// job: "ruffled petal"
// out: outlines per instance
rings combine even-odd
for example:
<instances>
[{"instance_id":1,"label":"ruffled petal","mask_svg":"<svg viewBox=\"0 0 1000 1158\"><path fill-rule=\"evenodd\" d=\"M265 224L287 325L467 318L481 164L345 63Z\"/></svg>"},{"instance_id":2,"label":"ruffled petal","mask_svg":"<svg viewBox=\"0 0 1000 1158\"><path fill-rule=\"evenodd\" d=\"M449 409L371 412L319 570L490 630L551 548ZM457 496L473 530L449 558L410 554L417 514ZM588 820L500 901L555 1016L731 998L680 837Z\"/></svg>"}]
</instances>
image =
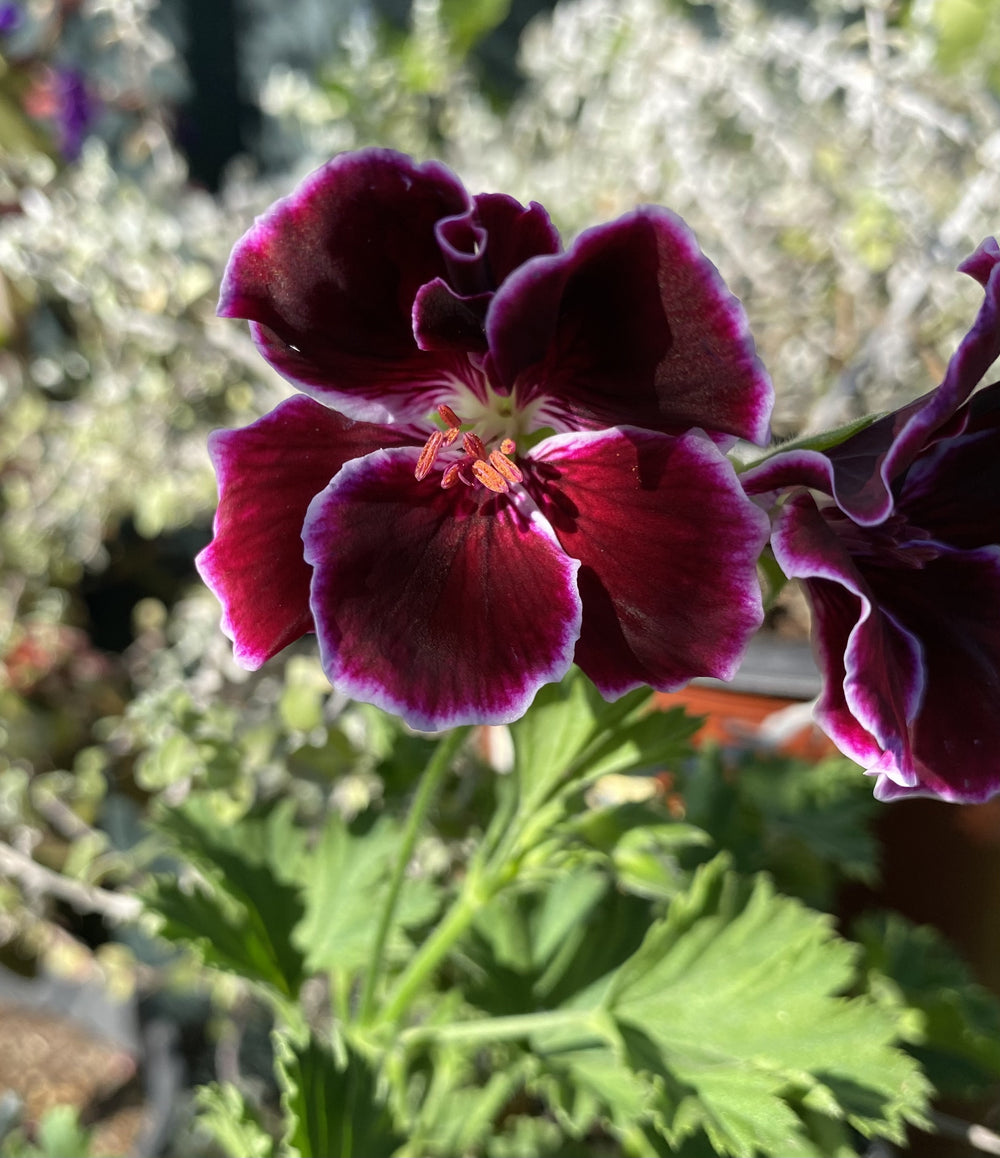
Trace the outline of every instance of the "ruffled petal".
<instances>
[{"instance_id":1,"label":"ruffled petal","mask_svg":"<svg viewBox=\"0 0 1000 1158\"><path fill-rule=\"evenodd\" d=\"M1000 547L964 551L940 548L936 558L917 571L897 573L872 567L867 575L877 598L920 641L927 680L920 709L910 727L917 782L904 793L967 803L981 802L1000 792ZM889 774L891 796L900 796L898 778Z\"/></svg>"},{"instance_id":2,"label":"ruffled petal","mask_svg":"<svg viewBox=\"0 0 1000 1158\"><path fill-rule=\"evenodd\" d=\"M780 512L771 540L775 555L787 577L801 579L812 606L814 643L825 684L815 712L818 723L844 753L871 771L877 765L891 765L891 776L903 786L913 787L917 782L909 729L923 699L924 670L921 646L916 637L885 611L828 518L820 512L811 496L803 492L790 497Z\"/></svg>"},{"instance_id":3,"label":"ruffled petal","mask_svg":"<svg viewBox=\"0 0 1000 1158\"><path fill-rule=\"evenodd\" d=\"M576 582L577 562L563 553L550 528L523 495L520 503L460 485L444 491L433 478L414 480L415 451L388 451L350 462L311 504L303 533L306 560L315 567L310 599L324 668L332 683L347 694L400 715L413 727L431 731L462 723L507 723L524 713L541 684L561 678L568 669L579 632L581 611Z\"/></svg>"},{"instance_id":4,"label":"ruffled petal","mask_svg":"<svg viewBox=\"0 0 1000 1158\"><path fill-rule=\"evenodd\" d=\"M436 227L439 244L447 264L448 278L439 277L421 287L413 305L413 332L422 350L487 353L485 318L495 290L512 271L532 257L559 252L560 239L544 209L535 202L526 207L505 194L481 194L474 198L474 207L468 214L440 221Z\"/></svg>"},{"instance_id":5,"label":"ruffled petal","mask_svg":"<svg viewBox=\"0 0 1000 1158\"><path fill-rule=\"evenodd\" d=\"M421 285L448 274L436 227L442 219L470 213L473 202L452 172L436 162L421 164L387 149L367 149L340 155L306 178L290 196L280 200L261 216L235 247L223 278L219 315L249 319L255 341L264 357L294 385L361 421L414 421L446 397L439 385L450 374L451 360L418 348L411 325L412 304Z\"/></svg>"},{"instance_id":6,"label":"ruffled petal","mask_svg":"<svg viewBox=\"0 0 1000 1158\"><path fill-rule=\"evenodd\" d=\"M972 397L967 428L960 435L937 443L914 463L899 486L897 505L911 524L918 526L935 538L956 547L970 549L1000 543L1000 384L995 384Z\"/></svg>"},{"instance_id":7,"label":"ruffled petal","mask_svg":"<svg viewBox=\"0 0 1000 1158\"><path fill-rule=\"evenodd\" d=\"M197 569L223 605L223 629L233 641L236 661L252 671L314 626L308 602L311 571L303 556L301 532L308 505L347 461L381 446L398 446L404 435L383 427L354 422L306 397L296 395L245 429L217 431L210 438L210 453L217 473L220 496L212 542L196 558Z\"/></svg>"},{"instance_id":8,"label":"ruffled petal","mask_svg":"<svg viewBox=\"0 0 1000 1158\"><path fill-rule=\"evenodd\" d=\"M695 427L766 443L774 391L755 353L745 314L683 222L667 210L649 206L581 234L566 254L529 260L511 274L495 296L486 321L497 388L516 392L522 405L544 394L549 418L563 430L629 425L676 434Z\"/></svg>"},{"instance_id":9,"label":"ruffled petal","mask_svg":"<svg viewBox=\"0 0 1000 1158\"><path fill-rule=\"evenodd\" d=\"M875 795L884 800L910 796L930 796L958 802L981 802L1000 791L1000 547L964 551L924 540L887 544L876 533L851 524L837 512L820 512L809 495L797 494L783 507L773 538L776 557L787 574L803 581L814 612L814 634L825 683L816 718L840 748L878 778Z\"/></svg>"},{"instance_id":10,"label":"ruffled petal","mask_svg":"<svg viewBox=\"0 0 1000 1158\"><path fill-rule=\"evenodd\" d=\"M860 525L870 526L882 522L892 514L894 485L920 455L936 442L960 435L968 415L961 409L1000 352L1000 248L992 237L958 268L982 282L986 293L975 322L952 357L940 387L877 421L824 454L806 449L776 454L743 475L748 493L763 494L779 488L798 485L820 489L833 496L841 509Z\"/></svg>"},{"instance_id":11,"label":"ruffled petal","mask_svg":"<svg viewBox=\"0 0 1000 1158\"><path fill-rule=\"evenodd\" d=\"M607 698L614 698L641 684L672 691L697 676L733 677L748 641L763 619L756 563L770 530L766 516L745 496L730 463L706 437L696 432L681 437L628 428L573 435L559 435L541 442L528 459L528 485L567 553L581 562L579 582L584 606L583 625L576 653L576 661Z\"/></svg>"}]
</instances>

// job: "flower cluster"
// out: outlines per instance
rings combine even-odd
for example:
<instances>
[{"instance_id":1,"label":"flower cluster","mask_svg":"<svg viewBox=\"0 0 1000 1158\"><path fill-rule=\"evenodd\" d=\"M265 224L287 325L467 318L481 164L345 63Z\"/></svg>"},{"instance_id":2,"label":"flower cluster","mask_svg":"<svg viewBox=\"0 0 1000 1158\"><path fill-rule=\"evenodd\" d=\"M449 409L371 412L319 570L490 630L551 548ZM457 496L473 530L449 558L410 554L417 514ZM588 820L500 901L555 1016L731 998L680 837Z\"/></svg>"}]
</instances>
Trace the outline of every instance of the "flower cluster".
<instances>
[{"instance_id":1,"label":"flower cluster","mask_svg":"<svg viewBox=\"0 0 1000 1158\"><path fill-rule=\"evenodd\" d=\"M642 684L671 690L700 675L731 676L763 615L755 565L768 533L766 517L746 495L722 449L736 438L767 442L773 390L754 353L743 311L681 221L662 208L644 208L581 234L566 251L543 208L494 193L471 197L449 170L372 148L336 157L260 218L236 246L224 278L220 314L248 319L260 353L301 392L246 429L216 433L210 446L221 489L214 540L198 558L201 574L220 598L238 661L253 669L306 632L315 631L325 672L339 690L398 713L419 729L511 720L523 713L541 684L561 678L574 660L609 699Z\"/></svg>"},{"instance_id":2,"label":"flower cluster","mask_svg":"<svg viewBox=\"0 0 1000 1158\"><path fill-rule=\"evenodd\" d=\"M220 314L249 320L257 349L299 392L246 429L216 432L210 446L221 490L213 540L197 559L202 576L219 597L238 661L254 669L306 632L316 632L324 671L342 692L399 713L415 728L509 721L523 714L538 688L577 663L608 699L641 685L671 690L698 676L731 677L763 615L756 566L769 537L779 565L806 587L824 683L817 719L837 744L874 775L880 799L919 794L975 802L1000 791L1000 455L1000 383L972 394L1000 351L1000 248L991 238L961 267L985 286L985 303L936 390L829 448L780 451L738 477L724 453L736 438L766 443L773 397L739 304L676 215L650 206L584 232L565 251L544 209L497 194L469 195L450 170L370 148L336 157L257 221L233 251L223 284Z\"/></svg>"},{"instance_id":3,"label":"flower cluster","mask_svg":"<svg viewBox=\"0 0 1000 1158\"><path fill-rule=\"evenodd\" d=\"M787 576L801 580L812 606L816 648L825 681L816 718L840 749L877 777L875 794L883 800L923 794L963 802L982 801L1000 789L1000 382L972 393L1000 353L1000 248L991 237L960 268L984 285L985 299L974 324L953 356L939 388L881 419L824 454L811 449L780 452L743 476L748 493L791 491L777 513L772 541L776 558Z\"/></svg>"}]
</instances>

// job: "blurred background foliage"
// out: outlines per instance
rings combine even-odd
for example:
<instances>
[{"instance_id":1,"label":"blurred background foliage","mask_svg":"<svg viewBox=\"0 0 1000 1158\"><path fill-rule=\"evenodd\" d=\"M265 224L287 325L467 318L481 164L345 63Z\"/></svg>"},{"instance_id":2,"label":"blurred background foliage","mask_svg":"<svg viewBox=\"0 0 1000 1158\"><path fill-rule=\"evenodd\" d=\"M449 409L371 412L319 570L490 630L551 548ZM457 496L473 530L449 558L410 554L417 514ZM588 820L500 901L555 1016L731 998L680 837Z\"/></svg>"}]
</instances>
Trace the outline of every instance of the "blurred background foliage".
<instances>
[{"instance_id":1,"label":"blurred background foliage","mask_svg":"<svg viewBox=\"0 0 1000 1158\"><path fill-rule=\"evenodd\" d=\"M134 892L166 852L143 822L191 800L229 826L278 801L291 801L303 825L354 822L400 807L427 746L373 711L331 696L309 647L293 649L253 677L234 667L213 600L197 583L191 560L209 538L216 490L205 447L210 429L249 423L289 392L255 353L243 327L213 316L220 277L232 243L276 196L335 151L376 143L446 161L473 191L500 190L544 204L566 236L646 201L668 205L686 218L745 306L778 394L777 434L817 430L918 395L936 384L980 293L954 266L1000 224L1000 7L988 0L415 0L31 0L0 6L0 919L0 959L20 974L94 972L110 987L169 1009L184 1033L189 1082L239 1078L245 1091L264 1089L267 1017L245 987L165 950L134 925ZM749 873L767 869L786 891L831 910L847 884L877 880L868 789L857 776L753 766L735 778L722 756L703 756L673 805ZM451 788L421 862L429 879L446 878L468 857L467 835L489 812L493 774L484 755ZM669 895L671 852L620 835L603 837L617 887L648 900ZM953 1006L932 1010L944 1053L991 1005L943 947ZM911 931L894 924L891 938L868 923L861 934L886 1001L898 999ZM79 1125L60 1111L33 1134L10 1134L5 1153L56 1153L79 1147ZM986 1046L968 1046L969 1088L985 1089L1000 1064ZM197 1125L192 1104L174 1153L222 1146ZM199 1103L210 1121L231 1123L224 1091Z\"/></svg>"}]
</instances>

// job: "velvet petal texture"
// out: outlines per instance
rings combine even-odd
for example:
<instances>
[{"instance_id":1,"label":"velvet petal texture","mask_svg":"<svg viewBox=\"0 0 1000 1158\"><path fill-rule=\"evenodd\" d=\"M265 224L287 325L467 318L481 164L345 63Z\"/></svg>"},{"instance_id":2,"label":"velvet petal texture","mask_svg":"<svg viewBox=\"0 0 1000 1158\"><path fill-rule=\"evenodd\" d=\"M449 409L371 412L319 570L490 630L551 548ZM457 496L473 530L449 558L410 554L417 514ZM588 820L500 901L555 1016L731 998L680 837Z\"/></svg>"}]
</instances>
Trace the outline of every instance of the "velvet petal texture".
<instances>
[{"instance_id":1,"label":"velvet petal texture","mask_svg":"<svg viewBox=\"0 0 1000 1158\"><path fill-rule=\"evenodd\" d=\"M223 629L233 640L236 659L252 671L314 626L308 603L311 569L302 556L301 527L310 503L348 460L386 445L398 445L405 435L365 423L356 423L300 394L291 398L245 429L214 432L209 443L220 492L212 542L197 556L197 569L223 605Z\"/></svg>"},{"instance_id":2,"label":"velvet petal texture","mask_svg":"<svg viewBox=\"0 0 1000 1158\"><path fill-rule=\"evenodd\" d=\"M731 464L705 435L696 432L680 437L631 428L550 437L531 454L529 486L567 553L581 562L580 589L585 612L575 660L608 699L645 683L662 690L674 690L696 676L732 677L748 641L764 619L755 565L768 537L767 517L747 500Z\"/></svg>"},{"instance_id":3,"label":"velvet petal texture","mask_svg":"<svg viewBox=\"0 0 1000 1158\"><path fill-rule=\"evenodd\" d=\"M907 795L930 795L953 801L980 802L1000 791L1000 547L960 550L926 539L908 539L905 521L889 534L856 528L845 535L844 516L834 508L819 509L808 494L794 495L781 512L773 540L777 558L788 575L804 581L814 613L817 648L826 679L816 718L843 751L865 765L878 779L876 794L884 800Z\"/></svg>"},{"instance_id":4,"label":"velvet petal texture","mask_svg":"<svg viewBox=\"0 0 1000 1158\"><path fill-rule=\"evenodd\" d=\"M306 178L291 195L276 202L237 243L225 272L218 311L221 316L247 318L260 353L295 386L356 419L383 423L418 421L446 398L450 380L463 369L455 354L484 353L483 321L495 284L517 263L558 250L558 236L541 206L523 207L512 198L496 195L471 198L456 177L437 161L420 164L392 150L367 149L340 155Z\"/></svg>"},{"instance_id":5,"label":"velvet petal texture","mask_svg":"<svg viewBox=\"0 0 1000 1158\"><path fill-rule=\"evenodd\" d=\"M1000 790L1000 383L973 392L1000 350L1000 247L990 238L961 267L984 285L984 302L936 390L880 420L825 453L803 449L779 453L742 476L748 493L765 494L798 487L778 513L773 539L776 558L788 576L802 580L814 611L814 639L825 681L817 719L840 747L878 777L876 793L882 799L924 794L954 801L982 801ZM804 488L828 496L817 501Z\"/></svg>"},{"instance_id":6,"label":"velvet petal texture","mask_svg":"<svg viewBox=\"0 0 1000 1158\"><path fill-rule=\"evenodd\" d=\"M692 427L766 443L773 398L770 382L755 355L742 306L727 288L682 221L667 210L649 206L581 234L566 253L532 260L514 271L496 294L486 323L494 378L525 404L540 393L547 397L549 411L560 415L559 430L597 429L615 425L630 425L679 434Z\"/></svg>"},{"instance_id":7,"label":"velvet petal texture","mask_svg":"<svg viewBox=\"0 0 1000 1158\"><path fill-rule=\"evenodd\" d=\"M464 723L502 723L520 717L541 685L562 678L571 663L582 611L576 583L578 564L561 549L547 523L522 494L520 501L460 486L445 491L432 479L414 480L415 451L397 450L374 454L347 464L310 506L303 533L306 560L314 569L310 600L324 668L332 683L347 693L401 715L412 727L433 730Z\"/></svg>"},{"instance_id":8,"label":"velvet petal texture","mask_svg":"<svg viewBox=\"0 0 1000 1158\"><path fill-rule=\"evenodd\" d=\"M566 253L544 208L500 194L470 195L448 169L380 148L336 156L268 210L237 243L224 276L219 313L247 319L259 351L305 395L243 431L218 434L212 447L222 492L215 539L199 562L220 600L239 661L252 668L312 627L326 672L340 690L398 713L419 728L511 720L523 713L539 686L563 675L574 656L609 698L645 682L671 689L697 675L730 676L762 613L754 565L764 538L763 518L717 447L739 437L765 441L773 398L740 306L680 220L665 210L647 207L583 234Z\"/></svg>"}]
</instances>

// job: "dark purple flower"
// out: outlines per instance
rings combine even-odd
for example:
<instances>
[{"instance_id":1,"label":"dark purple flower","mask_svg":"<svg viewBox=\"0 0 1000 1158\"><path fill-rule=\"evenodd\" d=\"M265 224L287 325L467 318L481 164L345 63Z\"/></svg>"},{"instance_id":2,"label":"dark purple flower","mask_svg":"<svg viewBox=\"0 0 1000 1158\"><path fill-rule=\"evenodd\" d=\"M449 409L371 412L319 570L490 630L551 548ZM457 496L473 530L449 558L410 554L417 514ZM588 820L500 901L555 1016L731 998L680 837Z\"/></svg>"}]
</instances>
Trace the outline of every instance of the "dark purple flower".
<instances>
[{"instance_id":1,"label":"dark purple flower","mask_svg":"<svg viewBox=\"0 0 1000 1158\"><path fill-rule=\"evenodd\" d=\"M430 730L464 722L506 722L523 713L540 685L562 677L573 660L612 698L642 684L671 689L700 674L730 676L762 615L754 565L767 535L765 516L746 497L718 444L738 436L765 441L772 399L770 385L754 354L742 311L681 221L661 208L644 208L584 233L565 253L544 209L501 195L470 196L447 168L376 149L338 156L260 218L236 246L224 278L219 313L248 319L260 352L302 392L244 430L215 433L210 446L221 489L214 540L198 559L200 571L224 605L224 625L241 663L254 669L302 634L315 629L325 672L337 687Z\"/></svg>"},{"instance_id":2,"label":"dark purple flower","mask_svg":"<svg viewBox=\"0 0 1000 1158\"><path fill-rule=\"evenodd\" d=\"M825 454L805 449L780 453L743 476L749 494L798 487L778 513L771 543L785 575L802 580L813 610L815 644L825 680L817 720L840 748L877 778L875 793L881 800L923 795L964 802L983 801L1000 790L1000 382L972 393L1000 352L1000 248L991 237L960 267L983 284L986 297L974 324L950 362L944 381L936 390L866 428Z\"/></svg>"}]
</instances>

